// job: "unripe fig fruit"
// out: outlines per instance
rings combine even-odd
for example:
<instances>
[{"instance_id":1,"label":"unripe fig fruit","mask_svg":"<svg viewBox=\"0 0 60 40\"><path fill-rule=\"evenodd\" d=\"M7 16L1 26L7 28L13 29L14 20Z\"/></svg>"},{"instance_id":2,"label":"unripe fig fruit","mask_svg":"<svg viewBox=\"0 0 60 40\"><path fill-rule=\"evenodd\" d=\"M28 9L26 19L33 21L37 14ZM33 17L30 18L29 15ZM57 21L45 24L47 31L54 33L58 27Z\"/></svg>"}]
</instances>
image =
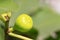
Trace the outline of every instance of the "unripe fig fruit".
<instances>
[{"instance_id":1,"label":"unripe fig fruit","mask_svg":"<svg viewBox=\"0 0 60 40\"><path fill-rule=\"evenodd\" d=\"M32 18L28 15L26 14L22 14L18 16L15 23L14 29L19 31L22 32L26 32L30 30L32 28L33 24Z\"/></svg>"}]
</instances>

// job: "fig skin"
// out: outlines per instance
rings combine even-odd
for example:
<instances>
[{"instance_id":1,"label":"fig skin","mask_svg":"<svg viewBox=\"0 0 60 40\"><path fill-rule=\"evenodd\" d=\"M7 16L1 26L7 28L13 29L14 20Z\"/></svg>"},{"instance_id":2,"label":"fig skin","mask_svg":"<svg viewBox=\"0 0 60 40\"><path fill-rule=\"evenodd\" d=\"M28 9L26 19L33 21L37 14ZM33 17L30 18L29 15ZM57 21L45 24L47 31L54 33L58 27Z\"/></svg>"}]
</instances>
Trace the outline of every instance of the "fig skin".
<instances>
[{"instance_id":1,"label":"fig skin","mask_svg":"<svg viewBox=\"0 0 60 40\"><path fill-rule=\"evenodd\" d=\"M15 23L14 30L17 30L21 32L28 32L31 28L32 30L33 23L32 19L29 15L25 14L22 14L18 16Z\"/></svg>"}]
</instances>

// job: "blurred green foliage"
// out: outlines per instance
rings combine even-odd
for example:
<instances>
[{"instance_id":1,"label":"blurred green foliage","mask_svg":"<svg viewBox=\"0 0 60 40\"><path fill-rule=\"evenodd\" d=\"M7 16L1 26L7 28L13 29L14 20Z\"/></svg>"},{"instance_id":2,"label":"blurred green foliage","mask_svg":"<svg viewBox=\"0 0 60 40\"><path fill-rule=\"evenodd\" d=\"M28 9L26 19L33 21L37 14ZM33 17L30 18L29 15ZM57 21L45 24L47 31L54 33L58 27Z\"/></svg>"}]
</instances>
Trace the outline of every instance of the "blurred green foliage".
<instances>
[{"instance_id":1,"label":"blurred green foliage","mask_svg":"<svg viewBox=\"0 0 60 40\"><path fill-rule=\"evenodd\" d=\"M0 20L0 40L4 40L5 39L5 35L3 27L4 27L4 23Z\"/></svg>"},{"instance_id":2,"label":"blurred green foliage","mask_svg":"<svg viewBox=\"0 0 60 40\"><path fill-rule=\"evenodd\" d=\"M43 8L41 7L41 8L39 8L39 0L0 0L0 15L1 13L8 12L8 11L11 11L12 12L12 15L10 21L9 21L9 26L13 27L16 19L21 14L23 13L29 14L33 18L34 24L33 26L36 30L33 30L34 31L34 33L31 31L26 34L23 35L28 35L32 37L34 40L37 35L37 34L44 37L46 37L50 35L50 33L56 32L54 32L60 29L60 16L58 15L49 8L47 6ZM60 40L60 31L57 33L58 36L56 39L52 38L51 36L46 39L46 40ZM0 36L0 40L4 40L4 32L2 28L0 27L0 35L2 35ZM8 40L10 39L10 40L19 40L19 39L10 36L8 36ZM15 31L15 33L17 32L17 34L20 34L21 32ZM38 30L36 31L36 30ZM33 34L32 34L33 33ZM36 33L36 34L35 33ZM31 36L32 35L32 36ZM35 37L34 36L35 36Z\"/></svg>"}]
</instances>

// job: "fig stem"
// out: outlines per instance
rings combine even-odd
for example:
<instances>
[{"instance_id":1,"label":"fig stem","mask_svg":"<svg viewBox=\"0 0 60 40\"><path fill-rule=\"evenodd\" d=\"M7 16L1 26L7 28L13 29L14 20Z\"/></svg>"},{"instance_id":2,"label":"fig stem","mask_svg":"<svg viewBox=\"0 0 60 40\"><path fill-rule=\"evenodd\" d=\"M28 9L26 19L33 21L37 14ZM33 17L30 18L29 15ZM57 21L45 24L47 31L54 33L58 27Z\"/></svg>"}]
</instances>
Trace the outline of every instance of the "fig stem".
<instances>
[{"instance_id":1,"label":"fig stem","mask_svg":"<svg viewBox=\"0 0 60 40\"><path fill-rule=\"evenodd\" d=\"M8 35L19 38L25 40L34 40L27 37L20 35L10 32L9 34L8 32Z\"/></svg>"}]
</instances>

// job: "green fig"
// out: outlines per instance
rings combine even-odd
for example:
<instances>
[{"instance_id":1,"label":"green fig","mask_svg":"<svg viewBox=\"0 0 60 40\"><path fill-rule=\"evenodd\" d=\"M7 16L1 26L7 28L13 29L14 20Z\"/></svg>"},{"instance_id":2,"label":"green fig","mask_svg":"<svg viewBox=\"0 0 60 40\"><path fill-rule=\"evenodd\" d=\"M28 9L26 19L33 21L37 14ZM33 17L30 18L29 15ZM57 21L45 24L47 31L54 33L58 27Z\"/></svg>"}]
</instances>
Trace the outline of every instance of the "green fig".
<instances>
[{"instance_id":1,"label":"green fig","mask_svg":"<svg viewBox=\"0 0 60 40\"><path fill-rule=\"evenodd\" d=\"M22 14L18 16L15 23L14 29L19 31L22 32L26 32L30 30L32 28L33 24L32 18L28 15L26 14Z\"/></svg>"}]
</instances>

